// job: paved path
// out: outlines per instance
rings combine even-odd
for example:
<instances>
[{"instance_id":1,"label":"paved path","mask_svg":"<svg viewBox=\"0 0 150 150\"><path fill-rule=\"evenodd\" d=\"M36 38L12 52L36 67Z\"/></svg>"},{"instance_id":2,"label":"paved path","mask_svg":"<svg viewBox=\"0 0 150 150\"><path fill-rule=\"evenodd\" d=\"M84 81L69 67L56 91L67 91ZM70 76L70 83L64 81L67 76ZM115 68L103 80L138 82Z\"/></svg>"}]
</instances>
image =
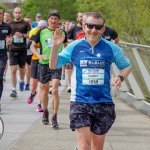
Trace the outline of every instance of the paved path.
<instances>
[{"instance_id":1,"label":"paved path","mask_svg":"<svg viewBox=\"0 0 150 150\"><path fill-rule=\"evenodd\" d=\"M35 101L30 105L26 103L26 99L30 93L29 91L18 92L18 99L13 99L9 97L11 89L9 76L6 81L3 96L1 101L2 105L2 111L0 115L4 122L5 129L3 137L0 140L0 150L61 150L74 150L76 143L75 133L70 130L69 125L69 119L68 115L69 111L69 95L66 91L65 81L61 81L62 85L59 87L61 100L60 104L60 108L58 116L58 119L60 127L58 130L55 130L50 127L50 125L45 126L41 124L42 113L37 112L35 111L37 103L37 98L35 98ZM117 118L112 128L106 137L106 141L105 143L104 150L150 150L150 118L146 115L129 106L129 105L121 101L115 97L114 99L116 106ZM51 95L49 95L50 99L51 99ZM51 100L49 101L51 104Z\"/></svg>"}]
</instances>

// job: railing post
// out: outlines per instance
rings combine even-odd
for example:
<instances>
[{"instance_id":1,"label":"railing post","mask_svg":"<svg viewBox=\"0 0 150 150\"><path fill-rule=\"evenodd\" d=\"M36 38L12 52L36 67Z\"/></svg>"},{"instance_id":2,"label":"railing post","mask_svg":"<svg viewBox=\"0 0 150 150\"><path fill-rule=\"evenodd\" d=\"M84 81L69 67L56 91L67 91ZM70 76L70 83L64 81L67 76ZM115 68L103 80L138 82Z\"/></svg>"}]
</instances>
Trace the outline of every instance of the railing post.
<instances>
[{"instance_id":1,"label":"railing post","mask_svg":"<svg viewBox=\"0 0 150 150\"><path fill-rule=\"evenodd\" d=\"M133 72L131 72L128 77L127 77L131 87L133 91L136 98L142 100L146 99L145 98L140 88L139 87L139 86L132 73Z\"/></svg>"},{"instance_id":2,"label":"railing post","mask_svg":"<svg viewBox=\"0 0 150 150\"><path fill-rule=\"evenodd\" d=\"M146 67L145 67L141 58L136 48L132 48L132 50L137 61L139 68L144 79L144 81L150 93L150 76L147 70L146 71Z\"/></svg>"}]
</instances>

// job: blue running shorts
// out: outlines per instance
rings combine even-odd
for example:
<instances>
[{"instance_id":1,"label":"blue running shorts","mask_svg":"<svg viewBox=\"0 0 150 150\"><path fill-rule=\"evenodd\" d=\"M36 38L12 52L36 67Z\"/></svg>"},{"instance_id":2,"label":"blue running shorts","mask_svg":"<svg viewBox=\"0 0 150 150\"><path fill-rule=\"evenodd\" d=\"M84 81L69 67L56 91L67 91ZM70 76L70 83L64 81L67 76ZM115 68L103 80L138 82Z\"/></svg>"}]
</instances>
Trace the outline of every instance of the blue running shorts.
<instances>
[{"instance_id":1,"label":"blue running shorts","mask_svg":"<svg viewBox=\"0 0 150 150\"><path fill-rule=\"evenodd\" d=\"M74 130L78 128L85 127L90 127L92 133L93 132L94 134L101 135L106 134L109 130L114 122L116 117L115 109L115 105L112 103L102 103L90 104L78 102L71 102L70 105L70 127L73 131Z\"/></svg>"}]
</instances>

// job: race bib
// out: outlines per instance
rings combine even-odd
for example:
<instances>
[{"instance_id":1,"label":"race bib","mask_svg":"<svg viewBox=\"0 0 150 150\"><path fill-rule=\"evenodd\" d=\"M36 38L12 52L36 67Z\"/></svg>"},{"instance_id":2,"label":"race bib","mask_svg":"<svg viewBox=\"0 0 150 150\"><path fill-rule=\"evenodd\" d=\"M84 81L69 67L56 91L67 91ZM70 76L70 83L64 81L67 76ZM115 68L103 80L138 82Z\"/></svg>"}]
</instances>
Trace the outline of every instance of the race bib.
<instances>
[{"instance_id":1,"label":"race bib","mask_svg":"<svg viewBox=\"0 0 150 150\"><path fill-rule=\"evenodd\" d=\"M47 40L47 44L48 48L52 48L52 38L48 38Z\"/></svg>"},{"instance_id":2,"label":"race bib","mask_svg":"<svg viewBox=\"0 0 150 150\"><path fill-rule=\"evenodd\" d=\"M18 44L23 44L24 42L24 38L22 36L21 38L14 35L13 38L13 43Z\"/></svg>"},{"instance_id":3,"label":"race bib","mask_svg":"<svg viewBox=\"0 0 150 150\"><path fill-rule=\"evenodd\" d=\"M80 60L80 65L82 68L82 84L85 85L104 85L104 81L105 65L105 61L103 60Z\"/></svg>"},{"instance_id":4,"label":"race bib","mask_svg":"<svg viewBox=\"0 0 150 150\"><path fill-rule=\"evenodd\" d=\"M7 34L8 32L8 30L2 30L2 33Z\"/></svg>"},{"instance_id":5,"label":"race bib","mask_svg":"<svg viewBox=\"0 0 150 150\"><path fill-rule=\"evenodd\" d=\"M0 50L4 50L5 48L5 40L0 40Z\"/></svg>"},{"instance_id":6,"label":"race bib","mask_svg":"<svg viewBox=\"0 0 150 150\"><path fill-rule=\"evenodd\" d=\"M99 69L101 68L97 69L99 68L86 68L82 69L82 84L85 85L104 85L104 69Z\"/></svg>"}]
</instances>

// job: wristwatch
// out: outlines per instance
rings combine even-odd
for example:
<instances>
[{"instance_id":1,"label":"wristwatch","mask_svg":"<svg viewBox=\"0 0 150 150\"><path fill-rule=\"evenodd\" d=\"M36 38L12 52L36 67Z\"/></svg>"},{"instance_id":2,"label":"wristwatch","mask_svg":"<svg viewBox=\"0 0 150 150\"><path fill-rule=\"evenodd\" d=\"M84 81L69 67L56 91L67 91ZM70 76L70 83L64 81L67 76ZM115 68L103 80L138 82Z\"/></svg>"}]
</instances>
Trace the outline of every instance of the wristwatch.
<instances>
[{"instance_id":1,"label":"wristwatch","mask_svg":"<svg viewBox=\"0 0 150 150\"><path fill-rule=\"evenodd\" d=\"M120 78L121 82L124 81L124 77L121 75L117 76Z\"/></svg>"}]
</instances>

